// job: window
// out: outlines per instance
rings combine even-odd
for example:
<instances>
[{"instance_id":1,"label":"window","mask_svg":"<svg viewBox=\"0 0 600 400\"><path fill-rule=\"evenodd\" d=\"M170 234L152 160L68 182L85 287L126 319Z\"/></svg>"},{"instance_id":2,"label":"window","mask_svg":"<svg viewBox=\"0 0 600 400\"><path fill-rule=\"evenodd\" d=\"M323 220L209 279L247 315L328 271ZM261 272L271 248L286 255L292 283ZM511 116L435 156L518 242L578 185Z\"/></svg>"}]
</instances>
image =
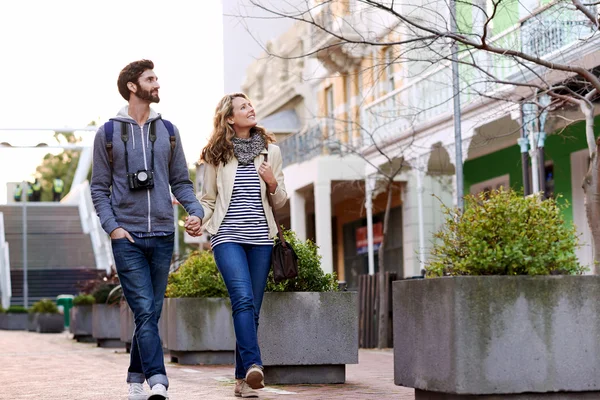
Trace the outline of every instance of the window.
<instances>
[{"instance_id":1,"label":"window","mask_svg":"<svg viewBox=\"0 0 600 400\"><path fill-rule=\"evenodd\" d=\"M395 89L394 72L394 63L395 61L393 53L393 47L391 46L386 49L385 54L386 71L387 89L386 87L387 93L391 92Z\"/></svg>"},{"instance_id":2,"label":"window","mask_svg":"<svg viewBox=\"0 0 600 400\"><path fill-rule=\"evenodd\" d=\"M501 188L507 189L510 188L510 184L509 175L508 174L501 176L484 181L471 185L470 190L470 194L476 195L482 192L490 192L493 190L497 190Z\"/></svg>"},{"instance_id":3,"label":"window","mask_svg":"<svg viewBox=\"0 0 600 400\"><path fill-rule=\"evenodd\" d=\"M352 82L351 75L347 74L345 77L345 97L346 123L346 130L348 139L352 139L352 108L351 103L352 95L351 86Z\"/></svg>"},{"instance_id":4,"label":"window","mask_svg":"<svg viewBox=\"0 0 600 400\"><path fill-rule=\"evenodd\" d=\"M334 134L334 103L333 90L333 86L330 86L325 89L326 102L327 134L328 137L332 137Z\"/></svg>"}]
</instances>

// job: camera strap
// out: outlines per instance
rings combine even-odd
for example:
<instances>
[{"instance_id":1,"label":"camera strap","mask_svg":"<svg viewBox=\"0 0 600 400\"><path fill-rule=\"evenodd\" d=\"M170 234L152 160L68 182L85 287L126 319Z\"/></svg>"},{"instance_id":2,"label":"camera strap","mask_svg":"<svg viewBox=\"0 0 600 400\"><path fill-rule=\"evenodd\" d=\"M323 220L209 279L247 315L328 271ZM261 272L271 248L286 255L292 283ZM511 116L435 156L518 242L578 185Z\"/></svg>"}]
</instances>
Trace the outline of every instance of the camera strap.
<instances>
[{"instance_id":1,"label":"camera strap","mask_svg":"<svg viewBox=\"0 0 600 400\"><path fill-rule=\"evenodd\" d=\"M124 144L124 152L126 168L126 173L129 174L128 153L127 144L129 137L127 123L121 121L121 138ZM154 147L157 136L156 135L156 128L155 123L150 123L149 139L152 144L151 151L151 171L154 171Z\"/></svg>"}]
</instances>

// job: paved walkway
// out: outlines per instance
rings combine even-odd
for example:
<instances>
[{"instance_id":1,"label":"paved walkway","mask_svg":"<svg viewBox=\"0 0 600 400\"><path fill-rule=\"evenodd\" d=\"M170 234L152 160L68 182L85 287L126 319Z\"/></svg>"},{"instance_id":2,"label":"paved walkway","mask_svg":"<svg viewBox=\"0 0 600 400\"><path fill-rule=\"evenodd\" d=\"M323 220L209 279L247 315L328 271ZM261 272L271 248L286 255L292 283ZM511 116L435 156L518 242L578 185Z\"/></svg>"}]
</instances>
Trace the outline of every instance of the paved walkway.
<instances>
[{"instance_id":1,"label":"paved walkway","mask_svg":"<svg viewBox=\"0 0 600 400\"><path fill-rule=\"evenodd\" d=\"M40 334L28 332L0 330L0 380L3 386L0 399L71 400L89 400L126 399L127 386L124 379L128 365L129 355L122 349L104 349L88 343L77 343L67 334ZM279 400L298 399L339 399L414 400L414 391L393 385L393 356L391 351L360 350L359 365L348 365L347 370L347 383L342 385L304 385L267 387L261 391L261 399ZM229 366L183 366L167 363L167 372L171 385L170 400L204 400L233 399L233 368Z\"/></svg>"}]
</instances>

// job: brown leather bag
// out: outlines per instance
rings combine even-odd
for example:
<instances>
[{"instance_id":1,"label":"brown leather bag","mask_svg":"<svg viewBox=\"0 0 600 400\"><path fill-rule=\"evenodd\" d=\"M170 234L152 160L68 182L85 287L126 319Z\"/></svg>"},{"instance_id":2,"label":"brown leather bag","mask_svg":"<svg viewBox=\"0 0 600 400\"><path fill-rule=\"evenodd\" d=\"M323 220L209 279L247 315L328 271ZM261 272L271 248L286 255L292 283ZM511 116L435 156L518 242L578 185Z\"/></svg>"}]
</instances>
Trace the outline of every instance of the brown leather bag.
<instances>
[{"instance_id":1,"label":"brown leather bag","mask_svg":"<svg viewBox=\"0 0 600 400\"><path fill-rule=\"evenodd\" d=\"M279 283L285 280L294 278L298 276L298 258L291 245L285 241L280 223L279 222L268 187L266 187L266 195L276 223L278 231L278 237L272 250L272 257L271 264L273 271L273 275L275 283ZM264 161L268 161L268 144L266 145L267 153L264 157Z\"/></svg>"}]
</instances>

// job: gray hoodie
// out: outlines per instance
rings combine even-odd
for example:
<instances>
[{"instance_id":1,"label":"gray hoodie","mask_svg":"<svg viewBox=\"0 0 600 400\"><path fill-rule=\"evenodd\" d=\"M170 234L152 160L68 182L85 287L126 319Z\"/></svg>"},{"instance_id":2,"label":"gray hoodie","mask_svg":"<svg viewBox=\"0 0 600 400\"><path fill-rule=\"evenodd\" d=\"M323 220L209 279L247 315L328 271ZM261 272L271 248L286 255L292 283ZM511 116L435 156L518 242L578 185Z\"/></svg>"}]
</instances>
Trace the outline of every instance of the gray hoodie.
<instances>
[{"instance_id":1,"label":"gray hoodie","mask_svg":"<svg viewBox=\"0 0 600 400\"><path fill-rule=\"evenodd\" d=\"M113 169L109 164L104 127L100 127L96 134L94 143L91 188L92 199L103 228L109 234L119 226L130 232L174 232L174 216L171 198L171 191L179 202L183 205L189 215L203 218L204 213L194 193L178 130L175 127L176 146L173 150L170 164L171 151L169 134L158 113L152 110L148 119L142 128L128 113L127 105L110 121L115 121L113 129ZM134 173L142 169L151 170L152 144L149 139L150 125L155 123L157 138L154 145L154 189L129 190L124 154L124 143L121 138L121 121L126 122L129 130L129 140L127 144L129 165L129 172Z\"/></svg>"}]
</instances>

